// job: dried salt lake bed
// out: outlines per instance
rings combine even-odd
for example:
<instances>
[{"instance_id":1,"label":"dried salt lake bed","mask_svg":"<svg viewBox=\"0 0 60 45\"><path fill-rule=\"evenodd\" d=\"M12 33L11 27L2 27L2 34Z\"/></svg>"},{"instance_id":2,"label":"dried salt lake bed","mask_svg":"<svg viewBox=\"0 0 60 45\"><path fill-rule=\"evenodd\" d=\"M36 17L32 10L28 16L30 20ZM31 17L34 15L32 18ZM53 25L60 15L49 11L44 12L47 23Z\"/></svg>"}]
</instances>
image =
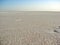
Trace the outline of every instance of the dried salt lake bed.
<instances>
[{"instance_id":1,"label":"dried salt lake bed","mask_svg":"<svg viewBox=\"0 0 60 45\"><path fill-rule=\"evenodd\" d=\"M59 42L60 38L59 35L60 37L60 33L58 33L54 32L54 28L58 26L60 26L60 19L59 21L60 17L60 13L58 12L44 12L34 11L36 12L32 11L31 12L27 11L24 11L26 12L20 11L22 12L0 12L0 45L60 45L60 40Z\"/></svg>"}]
</instances>

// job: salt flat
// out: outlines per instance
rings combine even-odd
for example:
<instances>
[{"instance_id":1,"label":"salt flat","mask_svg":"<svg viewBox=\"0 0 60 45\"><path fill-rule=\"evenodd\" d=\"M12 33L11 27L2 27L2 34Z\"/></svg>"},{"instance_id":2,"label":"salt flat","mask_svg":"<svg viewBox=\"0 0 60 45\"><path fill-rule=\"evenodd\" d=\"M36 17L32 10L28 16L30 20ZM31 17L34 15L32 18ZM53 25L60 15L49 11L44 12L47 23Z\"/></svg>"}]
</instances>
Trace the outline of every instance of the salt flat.
<instances>
[{"instance_id":1,"label":"salt flat","mask_svg":"<svg viewBox=\"0 0 60 45\"><path fill-rule=\"evenodd\" d=\"M0 12L0 42L1 44L0 45L56 45L60 45L59 43L60 43L59 39L60 41L59 35L60 37L60 33L55 33L54 30L55 27L60 26L60 19L59 21L60 17L60 13L58 12L46 12L32 11L28 12L30 11L27 11L23 12L25 11L17 12L11 12L7 11L9 12Z\"/></svg>"}]
</instances>

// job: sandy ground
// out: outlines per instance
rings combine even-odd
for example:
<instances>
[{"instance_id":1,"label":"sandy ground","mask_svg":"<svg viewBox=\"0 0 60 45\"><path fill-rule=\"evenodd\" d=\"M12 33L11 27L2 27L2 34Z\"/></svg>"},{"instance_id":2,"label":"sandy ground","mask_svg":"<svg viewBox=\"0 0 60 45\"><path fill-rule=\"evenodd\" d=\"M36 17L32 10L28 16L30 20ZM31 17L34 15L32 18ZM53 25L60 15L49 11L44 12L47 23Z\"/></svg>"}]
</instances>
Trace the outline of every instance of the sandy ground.
<instances>
[{"instance_id":1,"label":"sandy ground","mask_svg":"<svg viewBox=\"0 0 60 45\"><path fill-rule=\"evenodd\" d=\"M60 19L59 21L60 17L60 13L56 12L0 12L0 45L60 45L60 33L56 33L54 32L54 28L60 25Z\"/></svg>"}]
</instances>

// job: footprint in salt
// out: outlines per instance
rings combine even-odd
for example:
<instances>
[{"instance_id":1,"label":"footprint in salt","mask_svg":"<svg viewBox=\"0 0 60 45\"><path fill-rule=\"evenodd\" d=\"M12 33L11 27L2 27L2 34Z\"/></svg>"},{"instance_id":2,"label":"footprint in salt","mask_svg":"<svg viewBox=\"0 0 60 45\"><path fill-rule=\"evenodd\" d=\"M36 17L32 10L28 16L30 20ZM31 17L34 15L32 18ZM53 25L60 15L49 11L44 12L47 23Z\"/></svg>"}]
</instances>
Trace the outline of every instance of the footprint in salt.
<instances>
[{"instance_id":1,"label":"footprint in salt","mask_svg":"<svg viewBox=\"0 0 60 45\"><path fill-rule=\"evenodd\" d=\"M16 21L22 21L22 19L16 19Z\"/></svg>"}]
</instances>

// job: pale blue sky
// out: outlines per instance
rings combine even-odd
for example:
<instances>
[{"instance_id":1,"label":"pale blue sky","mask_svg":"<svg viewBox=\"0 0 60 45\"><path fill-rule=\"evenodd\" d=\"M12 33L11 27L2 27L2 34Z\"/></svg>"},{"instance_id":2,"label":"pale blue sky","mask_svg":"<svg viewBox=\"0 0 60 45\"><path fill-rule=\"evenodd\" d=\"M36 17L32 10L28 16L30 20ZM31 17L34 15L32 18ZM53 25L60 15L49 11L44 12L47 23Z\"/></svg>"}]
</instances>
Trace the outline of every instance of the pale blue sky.
<instances>
[{"instance_id":1,"label":"pale blue sky","mask_svg":"<svg viewBox=\"0 0 60 45\"><path fill-rule=\"evenodd\" d=\"M0 0L0 10L9 10L22 11L60 11L60 0Z\"/></svg>"}]
</instances>

